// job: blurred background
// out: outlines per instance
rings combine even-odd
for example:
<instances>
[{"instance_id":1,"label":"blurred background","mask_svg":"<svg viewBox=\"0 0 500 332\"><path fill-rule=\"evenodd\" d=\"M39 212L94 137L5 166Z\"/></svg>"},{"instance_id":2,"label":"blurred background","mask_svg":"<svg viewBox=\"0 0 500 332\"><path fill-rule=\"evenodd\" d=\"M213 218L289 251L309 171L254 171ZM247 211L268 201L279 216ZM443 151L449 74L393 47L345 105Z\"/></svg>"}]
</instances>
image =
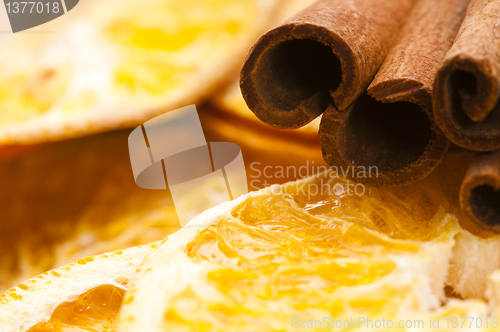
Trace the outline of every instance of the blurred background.
<instances>
[{"instance_id":1,"label":"blurred background","mask_svg":"<svg viewBox=\"0 0 500 332\"><path fill-rule=\"evenodd\" d=\"M296 172L263 172L265 167L324 166L317 136L317 121L296 131L278 130L259 122L245 105L238 88L239 70L249 49L262 33L313 2L309 0L239 0L101 1L83 0L71 11L56 20L26 31L12 34L4 11L0 11L0 158L0 292L27 278L83 257L162 239L180 227L168 190L146 190L135 185L129 160L127 138L134 127L160 114L196 103L207 141L234 142L242 148L250 190L256 190L273 183L283 183L300 177Z\"/></svg>"}]
</instances>

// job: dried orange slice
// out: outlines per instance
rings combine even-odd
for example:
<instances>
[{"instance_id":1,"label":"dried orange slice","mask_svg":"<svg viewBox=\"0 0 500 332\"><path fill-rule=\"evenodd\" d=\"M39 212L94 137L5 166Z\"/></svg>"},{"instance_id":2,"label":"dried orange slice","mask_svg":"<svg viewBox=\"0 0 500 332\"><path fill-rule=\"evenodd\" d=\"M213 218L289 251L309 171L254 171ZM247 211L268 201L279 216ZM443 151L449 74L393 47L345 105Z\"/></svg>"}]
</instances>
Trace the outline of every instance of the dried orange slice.
<instances>
[{"instance_id":1,"label":"dried orange slice","mask_svg":"<svg viewBox=\"0 0 500 332\"><path fill-rule=\"evenodd\" d=\"M96 255L111 251L161 240L180 227L171 197L167 190L148 190L140 188L135 184L131 169L127 143L129 131L123 130L38 146L28 153L0 163L0 209L1 213L0 238L0 293L21 282L44 272L75 261L83 257Z\"/></svg>"},{"instance_id":2,"label":"dried orange slice","mask_svg":"<svg viewBox=\"0 0 500 332\"><path fill-rule=\"evenodd\" d=\"M73 263L45 273L21 283L0 296L0 330L4 332L16 332L29 331L33 332L50 331L114 331L115 321L119 309L121 305L124 292L131 276L135 271L144 257L158 246L154 243L146 246L136 247L81 259Z\"/></svg>"},{"instance_id":3,"label":"dried orange slice","mask_svg":"<svg viewBox=\"0 0 500 332\"><path fill-rule=\"evenodd\" d=\"M22 42L1 38L0 44L5 51L0 57L0 143L30 143L72 137L140 123L166 111L205 100L239 70L240 63L253 42L266 27L276 8L277 0L262 1L206 0L156 0L144 2L116 1L85 1L58 21L56 34L23 36Z\"/></svg>"},{"instance_id":4,"label":"dried orange slice","mask_svg":"<svg viewBox=\"0 0 500 332\"><path fill-rule=\"evenodd\" d=\"M453 177L454 162L467 156L458 155L450 158L431 177L404 188L367 189L362 194L349 192L349 182L330 171L296 182L280 186L276 185L223 204L200 215L166 241L154 252L145 259L138 273L134 275L121 310L118 327L120 331L184 331L199 330L214 331L295 330L295 323L322 321L326 316L343 322L355 317L365 317L375 320L419 319L433 317L452 318L459 314L478 315L481 319L486 318L487 310L483 299L488 274L499 268L498 254L500 237L483 238L472 234L462 228L452 210L453 203L441 186L446 182L439 173L444 172ZM446 286L461 297L478 297L474 300L448 300L444 290ZM484 267L480 273L473 273L475 266ZM485 252L493 253L487 258Z\"/></svg>"},{"instance_id":5,"label":"dried orange slice","mask_svg":"<svg viewBox=\"0 0 500 332\"><path fill-rule=\"evenodd\" d=\"M84 257L160 240L180 227L172 199L167 190L147 190L136 186L131 169L127 141L130 130L121 130L86 137L34 146L28 146L30 153L23 153L23 146L0 151L0 159L5 158L0 165L0 205L1 216L0 230L0 293L26 279ZM279 133L259 130L243 122L230 121L212 108L200 107L199 112L208 141L235 142L241 147L245 159L250 190L258 190L272 183L282 183L297 179L305 174L304 170L283 175L270 172L264 175L265 167L284 165L292 166L296 169L313 164L315 168L323 162L319 145Z\"/></svg>"},{"instance_id":6,"label":"dried orange slice","mask_svg":"<svg viewBox=\"0 0 500 332\"><path fill-rule=\"evenodd\" d=\"M412 330L416 321L422 331L432 330L430 321L440 320L440 330L470 330L469 325L481 321L483 325L477 331L494 331L494 316L487 316L498 311L498 271L499 261L483 252L495 254L498 237L483 238L465 231L451 212L455 203L448 196L454 187L440 188L458 173L455 162L469 157L460 154L449 157L428 179L404 188L367 189L366 194L353 196L339 187L348 188L348 182L330 172L281 186L277 185L247 195L209 210L194 219L184 228L172 235L147 256L139 268L139 262L154 246L124 250L119 257L114 254L103 255L77 262L19 285L1 297L0 326L2 331L126 331L261 330L293 330L320 321L324 329L339 321L345 322L362 317L377 322L390 320L402 330ZM449 297L472 297L478 285L485 285L486 281L490 284L486 293L490 307L480 298L463 300ZM451 325L456 317L474 317L475 321L456 327ZM489 268L474 273L475 265Z\"/></svg>"}]
</instances>

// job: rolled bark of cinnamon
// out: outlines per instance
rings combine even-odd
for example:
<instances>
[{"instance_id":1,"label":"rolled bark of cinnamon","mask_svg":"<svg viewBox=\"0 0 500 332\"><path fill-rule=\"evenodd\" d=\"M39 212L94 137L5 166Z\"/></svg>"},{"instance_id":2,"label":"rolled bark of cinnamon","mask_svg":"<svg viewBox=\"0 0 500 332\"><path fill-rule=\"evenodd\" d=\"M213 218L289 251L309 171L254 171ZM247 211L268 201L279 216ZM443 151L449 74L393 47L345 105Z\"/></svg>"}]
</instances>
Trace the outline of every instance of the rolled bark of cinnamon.
<instances>
[{"instance_id":1,"label":"rolled bark of cinnamon","mask_svg":"<svg viewBox=\"0 0 500 332\"><path fill-rule=\"evenodd\" d=\"M466 174L460 190L460 204L463 212L481 228L500 233L500 150L484 153L478 153L472 161Z\"/></svg>"},{"instance_id":2,"label":"rolled bark of cinnamon","mask_svg":"<svg viewBox=\"0 0 500 332\"><path fill-rule=\"evenodd\" d=\"M448 147L448 140L434 121L432 106L432 87L436 73L443 58L451 46L465 14L469 0L420 0L411 11L408 21L369 88L368 93L364 95L344 112L339 112L332 106L324 113L320 127L320 139L325 160L333 167L355 168L361 172L347 172L350 178L356 181L374 186L395 186L404 185L427 176L442 159ZM373 170L369 174L361 170Z\"/></svg>"},{"instance_id":3,"label":"rolled bark of cinnamon","mask_svg":"<svg viewBox=\"0 0 500 332\"><path fill-rule=\"evenodd\" d=\"M436 78L433 98L436 121L451 141L462 147L478 151L489 151L500 148L500 23L500 2L487 0L473 0L469 7L468 11L454 44L447 54Z\"/></svg>"},{"instance_id":4,"label":"rolled bark of cinnamon","mask_svg":"<svg viewBox=\"0 0 500 332\"><path fill-rule=\"evenodd\" d=\"M298 128L305 125L324 112L328 105L333 101L339 110L343 110L362 94L373 78L393 43L405 19L415 0L321 0L262 36L251 49L242 68L240 83L243 96L248 106L260 120L275 127L284 129Z\"/></svg>"}]
</instances>

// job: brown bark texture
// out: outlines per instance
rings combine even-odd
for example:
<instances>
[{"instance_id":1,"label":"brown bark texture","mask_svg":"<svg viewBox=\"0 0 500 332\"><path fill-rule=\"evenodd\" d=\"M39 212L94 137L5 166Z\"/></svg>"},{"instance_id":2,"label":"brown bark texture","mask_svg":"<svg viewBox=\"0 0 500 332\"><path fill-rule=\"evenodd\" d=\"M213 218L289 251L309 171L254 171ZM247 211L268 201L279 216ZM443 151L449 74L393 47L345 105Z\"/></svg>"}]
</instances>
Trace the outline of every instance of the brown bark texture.
<instances>
[{"instance_id":1,"label":"brown bark texture","mask_svg":"<svg viewBox=\"0 0 500 332\"><path fill-rule=\"evenodd\" d=\"M460 190L460 204L463 212L482 229L494 231L500 234L500 150L492 152L478 153L472 161L466 174Z\"/></svg>"},{"instance_id":2,"label":"brown bark texture","mask_svg":"<svg viewBox=\"0 0 500 332\"><path fill-rule=\"evenodd\" d=\"M241 72L240 83L243 95L249 108L264 122L278 128L298 128L308 123L321 114L333 102L338 110L344 110L366 90L393 44L415 0L321 0L265 34L254 44L247 57Z\"/></svg>"},{"instance_id":3,"label":"brown bark texture","mask_svg":"<svg viewBox=\"0 0 500 332\"><path fill-rule=\"evenodd\" d=\"M500 1L482 0L472 0L463 23L453 45L447 54L437 75L434 87L433 98L435 118L438 124L451 141L460 146L469 149L479 151L490 151L500 148Z\"/></svg>"},{"instance_id":4,"label":"brown bark texture","mask_svg":"<svg viewBox=\"0 0 500 332\"><path fill-rule=\"evenodd\" d=\"M320 139L325 160L332 166L378 168L378 176L351 179L374 186L397 186L407 184L427 176L442 159L448 148L448 140L435 122L432 107L432 87L438 69L444 57L451 46L465 15L469 0L419 0L410 13L408 21L368 89L368 93L362 96L346 110L341 112L331 105L323 116L320 128Z\"/></svg>"}]
</instances>

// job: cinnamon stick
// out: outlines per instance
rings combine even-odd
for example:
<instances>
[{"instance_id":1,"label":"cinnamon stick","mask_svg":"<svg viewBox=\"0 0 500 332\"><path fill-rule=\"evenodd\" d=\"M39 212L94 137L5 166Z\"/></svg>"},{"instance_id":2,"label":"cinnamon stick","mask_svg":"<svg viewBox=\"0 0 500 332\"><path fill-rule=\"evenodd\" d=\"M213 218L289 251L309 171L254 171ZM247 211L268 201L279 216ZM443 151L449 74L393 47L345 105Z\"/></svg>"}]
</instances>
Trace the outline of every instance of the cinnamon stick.
<instances>
[{"instance_id":1,"label":"cinnamon stick","mask_svg":"<svg viewBox=\"0 0 500 332\"><path fill-rule=\"evenodd\" d=\"M324 112L328 105L333 101L339 110L343 110L362 94L373 78L391 47L415 0L321 0L265 34L254 45L248 55L242 68L240 84L246 103L259 119L268 124L278 128L298 128L308 123Z\"/></svg>"},{"instance_id":2,"label":"cinnamon stick","mask_svg":"<svg viewBox=\"0 0 500 332\"><path fill-rule=\"evenodd\" d=\"M462 147L478 151L489 151L500 148L500 23L500 2L488 0L473 0L469 8L456 40L446 56L436 78L433 97L436 121L451 141Z\"/></svg>"},{"instance_id":3,"label":"cinnamon stick","mask_svg":"<svg viewBox=\"0 0 500 332\"><path fill-rule=\"evenodd\" d=\"M325 160L332 166L339 166L343 168L371 169L376 167L378 175L357 176L358 172L347 172L353 180L375 186L393 186L404 185L427 176L443 158L448 146L448 141L434 120L432 108L432 87L436 73L443 58L451 46L465 14L469 0L420 0L411 11L408 21L368 89L368 94L364 95L344 112L340 112L332 105L323 116L320 127L320 139Z\"/></svg>"},{"instance_id":4,"label":"cinnamon stick","mask_svg":"<svg viewBox=\"0 0 500 332\"><path fill-rule=\"evenodd\" d=\"M482 229L491 230L496 232L500 232L500 150L484 153L478 153L471 163L462 184L460 192L460 204L463 212Z\"/></svg>"}]
</instances>

